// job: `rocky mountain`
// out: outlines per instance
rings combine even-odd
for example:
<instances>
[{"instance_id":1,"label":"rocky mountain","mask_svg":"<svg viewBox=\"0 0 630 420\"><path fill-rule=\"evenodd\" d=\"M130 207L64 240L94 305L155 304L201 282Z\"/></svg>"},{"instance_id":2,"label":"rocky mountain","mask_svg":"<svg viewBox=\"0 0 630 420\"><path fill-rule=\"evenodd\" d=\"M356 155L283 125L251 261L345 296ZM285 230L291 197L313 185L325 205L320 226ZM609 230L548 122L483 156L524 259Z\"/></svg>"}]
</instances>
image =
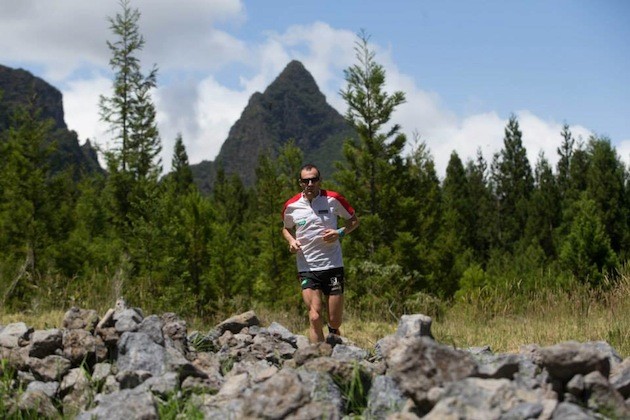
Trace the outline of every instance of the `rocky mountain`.
<instances>
[{"instance_id":1,"label":"rocky mountain","mask_svg":"<svg viewBox=\"0 0 630 420\"><path fill-rule=\"evenodd\" d=\"M53 171L60 171L72 166L76 178L82 173L90 173L102 171L97 159L97 153L88 140L83 146L79 144L77 133L68 129L64 119L64 113L61 92L43 80L22 69L13 69L0 64L0 141L3 133L10 126L12 116L16 109L21 106L26 107L30 106L41 111L41 117L46 119L50 118L54 123L49 141L57 143L57 148L51 156L51 167Z\"/></svg>"},{"instance_id":2,"label":"rocky mountain","mask_svg":"<svg viewBox=\"0 0 630 420\"><path fill-rule=\"evenodd\" d=\"M258 92L252 95L240 118L232 127L215 161L205 161L192 166L196 184L205 192L211 190L217 167L222 166L228 174L237 173L246 185L252 185L255 181L255 170L260 155L264 153L276 156L279 149L292 139L303 152L305 161L315 164L329 177L334 168L333 162L342 159L342 145L345 140L357 136L339 113L326 102L313 77L299 61L291 61L262 94Z\"/></svg>"}]
</instances>

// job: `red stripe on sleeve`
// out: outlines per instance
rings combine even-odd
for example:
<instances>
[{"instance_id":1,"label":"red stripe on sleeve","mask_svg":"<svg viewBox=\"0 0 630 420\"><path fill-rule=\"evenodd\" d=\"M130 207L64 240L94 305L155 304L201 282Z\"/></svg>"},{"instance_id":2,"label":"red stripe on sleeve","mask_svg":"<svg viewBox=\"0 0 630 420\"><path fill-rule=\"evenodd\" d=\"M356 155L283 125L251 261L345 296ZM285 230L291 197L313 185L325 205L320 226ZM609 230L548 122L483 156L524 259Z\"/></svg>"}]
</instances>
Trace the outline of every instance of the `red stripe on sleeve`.
<instances>
[{"instance_id":1,"label":"red stripe on sleeve","mask_svg":"<svg viewBox=\"0 0 630 420\"><path fill-rule=\"evenodd\" d=\"M335 199L341 203L341 204L352 217L355 213L355 210L353 208L349 203L345 197L338 193L334 191L324 190L322 190L322 194Z\"/></svg>"},{"instance_id":2,"label":"red stripe on sleeve","mask_svg":"<svg viewBox=\"0 0 630 420\"><path fill-rule=\"evenodd\" d=\"M284 220L285 213L288 206L293 203L297 201L301 198L302 193L298 193L285 202L285 203L282 210L282 220Z\"/></svg>"}]
</instances>

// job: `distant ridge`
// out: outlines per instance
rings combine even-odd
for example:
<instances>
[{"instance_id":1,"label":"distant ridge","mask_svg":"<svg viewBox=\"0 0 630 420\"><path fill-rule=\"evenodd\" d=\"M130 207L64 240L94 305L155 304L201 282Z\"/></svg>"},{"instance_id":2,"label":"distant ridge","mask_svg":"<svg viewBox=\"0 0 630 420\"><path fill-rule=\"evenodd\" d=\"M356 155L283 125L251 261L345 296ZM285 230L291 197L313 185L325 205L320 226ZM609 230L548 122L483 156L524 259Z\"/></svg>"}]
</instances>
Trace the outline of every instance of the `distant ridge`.
<instances>
[{"instance_id":1,"label":"distant ridge","mask_svg":"<svg viewBox=\"0 0 630 420\"><path fill-rule=\"evenodd\" d=\"M342 160L342 148L344 140L357 136L341 115L327 103L312 76L298 60L290 62L280 74L267 88L263 93L256 92L251 97L240 118L231 128L228 136L214 162L206 161L191 166L196 183L203 192L210 192L214 180L217 167L222 166L228 174L238 174L246 185L250 186L255 183L255 170L260 154L268 153L275 157L279 149L292 139L303 152L305 161L315 163L329 177L334 169L333 161Z\"/></svg>"},{"instance_id":2,"label":"distant ridge","mask_svg":"<svg viewBox=\"0 0 630 420\"><path fill-rule=\"evenodd\" d=\"M83 173L104 172L99 165L96 152L89 141L80 146L77 133L68 129L64 119L62 95L60 91L43 80L22 69L14 69L0 64L0 133L8 129L10 125L12 116L18 107L31 106L40 111L43 119L52 119L53 125L50 142L56 141L57 145L56 151L50 156L51 169L55 172L65 170L71 166L76 179Z\"/></svg>"}]
</instances>

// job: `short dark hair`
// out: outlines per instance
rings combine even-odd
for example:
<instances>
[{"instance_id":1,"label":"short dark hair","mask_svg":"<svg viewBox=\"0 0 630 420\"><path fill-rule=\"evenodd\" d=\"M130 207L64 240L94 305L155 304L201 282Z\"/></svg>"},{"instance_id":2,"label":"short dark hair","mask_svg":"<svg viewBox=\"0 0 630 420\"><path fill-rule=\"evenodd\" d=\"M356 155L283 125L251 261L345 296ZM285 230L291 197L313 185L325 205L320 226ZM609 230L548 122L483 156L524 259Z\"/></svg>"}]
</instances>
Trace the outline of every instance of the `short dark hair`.
<instances>
[{"instance_id":1,"label":"short dark hair","mask_svg":"<svg viewBox=\"0 0 630 420\"><path fill-rule=\"evenodd\" d=\"M317 170L317 176L320 177L321 177L320 171L319 170L315 165L311 163L307 163L300 168L299 174L301 177L301 172L304 170L310 170L314 169Z\"/></svg>"}]
</instances>

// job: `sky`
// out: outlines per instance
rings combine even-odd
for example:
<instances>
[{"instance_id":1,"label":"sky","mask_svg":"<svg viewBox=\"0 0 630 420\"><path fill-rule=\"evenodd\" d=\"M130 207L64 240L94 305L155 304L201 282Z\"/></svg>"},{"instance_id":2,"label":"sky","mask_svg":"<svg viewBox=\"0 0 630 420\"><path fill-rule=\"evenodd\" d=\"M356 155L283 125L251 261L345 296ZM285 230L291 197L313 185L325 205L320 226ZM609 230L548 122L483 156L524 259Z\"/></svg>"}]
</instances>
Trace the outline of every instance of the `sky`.
<instances>
[{"instance_id":1,"label":"sky","mask_svg":"<svg viewBox=\"0 0 630 420\"><path fill-rule=\"evenodd\" d=\"M505 125L512 114L518 118L530 164L534 167L541 153L555 166L563 123L569 125L575 138L586 143L591 135L609 138L623 162L630 163L630 1L621 0L460 0L429 1L417 0L290 0L131 0L131 6L141 12L139 27L146 43L139 55L145 75L155 65L158 69L158 86L153 93L162 144L162 162L165 172L170 169L176 135L181 134L191 163L215 159L233 124L237 121L253 92L263 92L291 60L300 60L315 79L330 104L343 115L347 108L338 91L346 87L343 71L356 62L354 47L361 29L369 35L376 62L386 68L386 92L403 91L407 99L391 117L408 137L408 153L418 141L425 142L436 164L438 176L443 177L451 153L455 150L463 161L474 158L480 150L488 162L502 148ZM78 133L81 144L88 139L105 149L113 146L108 127L99 121L99 95L111 96L113 78L107 41L115 41L108 19L121 11L119 0L0 0L0 65L25 69L62 91L67 126Z\"/></svg>"}]
</instances>

